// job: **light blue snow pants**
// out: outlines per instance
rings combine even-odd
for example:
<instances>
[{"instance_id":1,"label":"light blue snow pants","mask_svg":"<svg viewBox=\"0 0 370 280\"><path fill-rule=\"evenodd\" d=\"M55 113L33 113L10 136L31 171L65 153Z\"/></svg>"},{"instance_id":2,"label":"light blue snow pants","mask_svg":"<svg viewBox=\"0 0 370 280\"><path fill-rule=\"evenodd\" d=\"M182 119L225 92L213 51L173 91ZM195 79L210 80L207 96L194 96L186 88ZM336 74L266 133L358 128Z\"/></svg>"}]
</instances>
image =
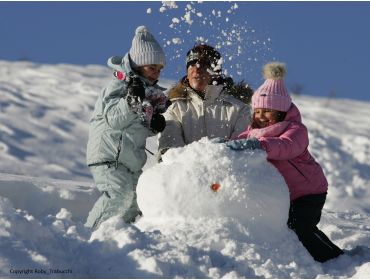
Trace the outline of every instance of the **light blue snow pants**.
<instances>
[{"instance_id":1,"label":"light blue snow pants","mask_svg":"<svg viewBox=\"0 0 370 280\"><path fill-rule=\"evenodd\" d=\"M137 203L136 187L140 174L141 176L142 171L134 173L130 171L123 165L119 164L116 170L115 165L102 165L89 167L98 190L102 193L100 197L96 202L89 214L85 226L92 228L94 230L98 228L102 222L114 216L119 215L127 223L134 222L136 217L142 215Z\"/></svg>"}]
</instances>

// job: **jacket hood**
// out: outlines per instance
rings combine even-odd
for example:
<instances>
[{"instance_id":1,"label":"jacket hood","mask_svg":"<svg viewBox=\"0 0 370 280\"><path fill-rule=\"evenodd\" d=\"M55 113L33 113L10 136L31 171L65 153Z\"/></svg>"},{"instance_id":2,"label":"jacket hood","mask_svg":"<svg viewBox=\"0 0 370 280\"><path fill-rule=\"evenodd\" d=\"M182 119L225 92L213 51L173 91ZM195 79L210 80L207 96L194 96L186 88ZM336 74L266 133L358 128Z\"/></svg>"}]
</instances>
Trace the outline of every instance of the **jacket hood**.
<instances>
[{"instance_id":1,"label":"jacket hood","mask_svg":"<svg viewBox=\"0 0 370 280\"><path fill-rule=\"evenodd\" d=\"M286 117L285 116L284 121L297 122L302 123L302 120L300 112L296 105L293 102L287 112Z\"/></svg>"},{"instance_id":2,"label":"jacket hood","mask_svg":"<svg viewBox=\"0 0 370 280\"><path fill-rule=\"evenodd\" d=\"M153 83L144 77L140 76L133 68L133 63L128 52L127 54L126 52L125 56L114 56L109 58L107 62L107 65L111 68L116 71L122 72L126 76L134 75L139 77L143 81L146 86L154 86L159 89L163 91L167 89L157 85L157 81Z\"/></svg>"},{"instance_id":3,"label":"jacket hood","mask_svg":"<svg viewBox=\"0 0 370 280\"><path fill-rule=\"evenodd\" d=\"M126 75L127 75L132 72L133 73L135 73L132 66L133 65L128 52L127 52L125 56L114 56L109 58L107 62L107 65L114 70L122 72Z\"/></svg>"},{"instance_id":4,"label":"jacket hood","mask_svg":"<svg viewBox=\"0 0 370 280\"><path fill-rule=\"evenodd\" d=\"M189 93L192 89L190 87L184 79L185 77L184 77L179 83L169 90L168 95L168 96L170 100L175 99L188 99L190 98Z\"/></svg>"}]
</instances>

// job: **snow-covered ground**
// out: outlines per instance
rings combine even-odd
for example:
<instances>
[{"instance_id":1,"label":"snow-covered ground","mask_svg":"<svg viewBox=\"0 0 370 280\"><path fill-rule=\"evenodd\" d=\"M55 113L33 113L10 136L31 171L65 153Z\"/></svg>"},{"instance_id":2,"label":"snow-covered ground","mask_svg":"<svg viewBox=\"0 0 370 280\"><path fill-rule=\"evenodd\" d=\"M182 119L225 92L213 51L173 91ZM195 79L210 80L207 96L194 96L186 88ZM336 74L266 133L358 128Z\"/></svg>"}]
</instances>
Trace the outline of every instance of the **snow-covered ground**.
<instances>
[{"instance_id":1,"label":"snow-covered ground","mask_svg":"<svg viewBox=\"0 0 370 280\"><path fill-rule=\"evenodd\" d=\"M26 62L14 62L0 61L0 278L272 278L370 278L370 133L370 103L348 100L329 99L304 96L293 96L293 100L299 107L310 134L310 150L324 170L330 184L327 200L319 226L336 244L346 250L346 254L324 264L315 262L290 230L286 226L288 203L287 189L279 173L266 161L264 151L233 152L221 144L212 144L205 138L184 148L169 150L161 164L156 164L153 156L148 153L149 159L138 185L138 202L145 216L134 225L126 225L116 218L109 219L94 234L83 226L88 212L99 195L85 165L85 148L87 140L88 122L97 94L112 75L107 68L99 66L43 65ZM156 138L149 138L147 148L154 152L157 146ZM219 183L221 187L216 193L211 190L211 183ZM175 81L161 80L162 85L169 87Z\"/></svg>"}]
</instances>

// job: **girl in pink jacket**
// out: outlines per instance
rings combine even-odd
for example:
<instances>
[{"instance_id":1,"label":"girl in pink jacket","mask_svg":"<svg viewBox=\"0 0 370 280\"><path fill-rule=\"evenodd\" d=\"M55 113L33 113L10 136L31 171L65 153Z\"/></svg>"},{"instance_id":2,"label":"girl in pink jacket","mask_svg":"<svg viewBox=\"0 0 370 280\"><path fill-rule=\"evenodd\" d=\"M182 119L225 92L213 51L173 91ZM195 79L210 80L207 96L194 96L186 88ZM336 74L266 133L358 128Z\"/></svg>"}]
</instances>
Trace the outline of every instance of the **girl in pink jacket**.
<instances>
[{"instance_id":1,"label":"girl in pink jacket","mask_svg":"<svg viewBox=\"0 0 370 280\"><path fill-rule=\"evenodd\" d=\"M289 190L291 201L287 226L296 233L299 239L316 261L323 262L336 257L343 253L341 249L331 242L327 236L317 228L326 198L328 183L321 167L308 151L308 130L302 122L299 110L292 102L284 83L283 78L286 72L285 65L281 63L275 62L264 66L263 73L266 80L262 86L255 92L252 98L253 120L250 126L234 140L227 142L227 146L234 150L253 149L259 148L265 150L267 154L267 160L276 167L284 178Z\"/></svg>"}]
</instances>

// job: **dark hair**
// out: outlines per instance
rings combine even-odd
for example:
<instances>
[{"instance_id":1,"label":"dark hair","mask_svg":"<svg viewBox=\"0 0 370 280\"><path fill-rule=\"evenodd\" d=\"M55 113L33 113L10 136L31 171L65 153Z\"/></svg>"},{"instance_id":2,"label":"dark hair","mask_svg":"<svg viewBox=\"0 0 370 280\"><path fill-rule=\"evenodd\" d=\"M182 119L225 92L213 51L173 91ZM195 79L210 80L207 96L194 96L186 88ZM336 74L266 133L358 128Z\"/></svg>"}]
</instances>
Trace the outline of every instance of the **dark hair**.
<instances>
[{"instance_id":1,"label":"dark hair","mask_svg":"<svg viewBox=\"0 0 370 280\"><path fill-rule=\"evenodd\" d=\"M187 52L186 57L186 67L187 69L192 62L197 61L205 63L209 66L214 65L218 65L218 62L221 57L221 55L214 47L204 44L197 44L191 49ZM220 69L219 69L214 72L219 72L222 70Z\"/></svg>"},{"instance_id":2,"label":"dark hair","mask_svg":"<svg viewBox=\"0 0 370 280\"><path fill-rule=\"evenodd\" d=\"M246 81L240 81L239 83L235 83L231 77L227 77L221 73L221 66L217 69L210 69L214 72L212 76L209 84L219 85L223 85L224 89L226 89L227 94L231 95L240 100L245 104L249 104L253 93L253 89L244 82ZM204 44L197 44L187 52L186 63L186 68L188 68L192 63L197 62L206 63L210 68L212 65L217 66L218 62L221 58L221 54L214 47ZM187 76L182 78L181 83L189 86Z\"/></svg>"},{"instance_id":3,"label":"dark hair","mask_svg":"<svg viewBox=\"0 0 370 280\"><path fill-rule=\"evenodd\" d=\"M287 112L278 111L276 115L277 119L276 120L277 122L281 122L284 121L284 120L286 116Z\"/></svg>"}]
</instances>

